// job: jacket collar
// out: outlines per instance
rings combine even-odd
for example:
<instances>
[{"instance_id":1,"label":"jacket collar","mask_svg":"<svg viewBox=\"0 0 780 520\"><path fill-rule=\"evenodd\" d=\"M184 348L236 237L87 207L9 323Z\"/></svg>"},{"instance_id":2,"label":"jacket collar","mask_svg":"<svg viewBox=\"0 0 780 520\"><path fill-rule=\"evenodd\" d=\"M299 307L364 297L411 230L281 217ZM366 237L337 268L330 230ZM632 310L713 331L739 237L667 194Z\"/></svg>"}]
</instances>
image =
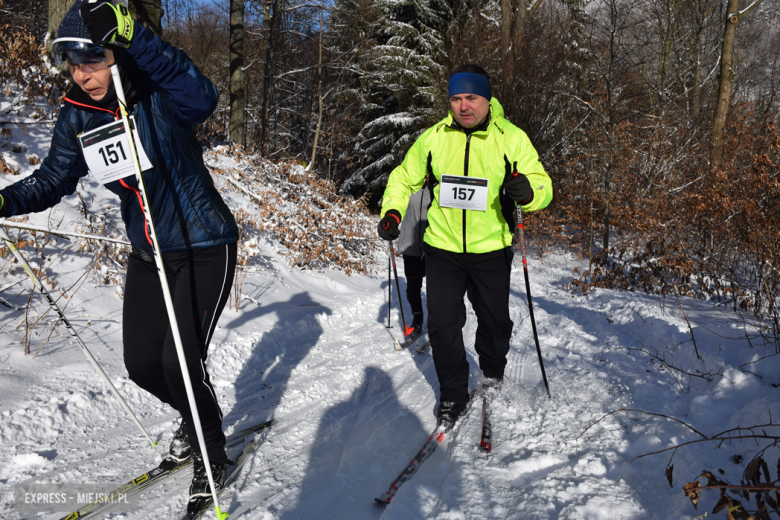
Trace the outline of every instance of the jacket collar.
<instances>
[{"instance_id":1,"label":"jacket collar","mask_svg":"<svg viewBox=\"0 0 780 520\"><path fill-rule=\"evenodd\" d=\"M119 108L109 105L107 106L95 101L77 85L72 85L66 93L64 100L81 108L85 108L110 113L116 117L119 117ZM112 105L116 105L116 103L112 103Z\"/></svg>"},{"instance_id":2,"label":"jacket collar","mask_svg":"<svg viewBox=\"0 0 780 520\"><path fill-rule=\"evenodd\" d=\"M478 132L485 131L488 129L491 119L491 114L489 110L486 116L483 121L474 127L470 128L465 128L453 117L450 125L449 126L453 129L461 131L468 135Z\"/></svg>"}]
</instances>

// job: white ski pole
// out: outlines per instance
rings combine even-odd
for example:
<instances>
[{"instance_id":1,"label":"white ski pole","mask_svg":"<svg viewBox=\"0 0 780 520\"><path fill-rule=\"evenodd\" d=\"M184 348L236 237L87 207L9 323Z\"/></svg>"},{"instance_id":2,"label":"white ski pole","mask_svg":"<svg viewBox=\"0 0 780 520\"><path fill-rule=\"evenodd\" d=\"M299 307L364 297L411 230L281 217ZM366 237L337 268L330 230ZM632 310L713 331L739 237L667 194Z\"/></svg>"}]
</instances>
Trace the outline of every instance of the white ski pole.
<instances>
[{"instance_id":1,"label":"white ski pole","mask_svg":"<svg viewBox=\"0 0 780 520\"><path fill-rule=\"evenodd\" d=\"M188 370L176 317L157 238L135 144L128 116L125 96L118 68L113 55L113 51L106 46L104 50L106 57L106 61L110 68L114 85L118 100L128 145L134 168L135 175L143 202L143 208L148 228L166 307L191 412L208 479L218 520L223 520L229 516L220 510L200 419Z\"/></svg>"},{"instance_id":2,"label":"white ski pole","mask_svg":"<svg viewBox=\"0 0 780 520\"><path fill-rule=\"evenodd\" d=\"M0 224L0 237L27 273L34 284L39 290L46 300L51 308L59 317L86 357L106 383L127 413L148 440L152 446L158 445L152 439L115 387L67 319L64 314L28 263L9 236L4 227Z\"/></svg>"}]
</instances>

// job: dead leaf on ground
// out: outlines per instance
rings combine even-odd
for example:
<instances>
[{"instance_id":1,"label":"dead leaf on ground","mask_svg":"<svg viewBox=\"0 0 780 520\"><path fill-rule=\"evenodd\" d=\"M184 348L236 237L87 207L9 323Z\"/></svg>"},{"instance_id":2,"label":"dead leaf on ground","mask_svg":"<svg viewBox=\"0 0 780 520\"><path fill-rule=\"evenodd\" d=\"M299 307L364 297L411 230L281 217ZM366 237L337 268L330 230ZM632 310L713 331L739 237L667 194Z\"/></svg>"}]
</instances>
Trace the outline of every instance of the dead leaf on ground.
<instances>
[{"instance_id":1,"label":"dead leaf on ground","mask_svg":"<svg viewBox=\"0 0 780 520\"><path fill-rule=\"evenodd\" d=\"M691 501L695 509L697 509L697 505L700 491L699 492L700 482L696 481L686 483L683 489L685 494Z\"/></svg>"}]
</instances>

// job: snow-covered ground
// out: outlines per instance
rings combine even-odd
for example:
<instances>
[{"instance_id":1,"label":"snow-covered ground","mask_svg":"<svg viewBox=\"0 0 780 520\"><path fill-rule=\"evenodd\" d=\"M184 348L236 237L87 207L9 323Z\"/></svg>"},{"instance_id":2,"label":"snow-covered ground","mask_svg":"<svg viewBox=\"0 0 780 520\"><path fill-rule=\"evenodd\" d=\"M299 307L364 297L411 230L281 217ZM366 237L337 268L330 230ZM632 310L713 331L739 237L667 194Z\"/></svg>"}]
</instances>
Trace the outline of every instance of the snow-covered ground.
<instances>
[{"instance_id":1,"label":"snow-covered ground","mask_svg":"<svg viewBox=\"0 0 780 520\"><path fill-rule=\"evenodd\" d=\"M234 519L424 519L691 519L713 509L718 492L704 492L697 512L681 490L705 468L737 484L747 461L769 442L700 443L679 449L674 455L674 488L664 475L672 452L635 459L641 455L701 437L679 422L636 412L618 412L598 422L607 413L624 407L674 417L708 436L733 428L765 424L778 416L779 356L757 361L776 352L732 311L688 299L663 301L641 294L599 290L583 295L562 288L579 262L571 254L557 253L528 259L535 313L552 399L546 397L533 341L521 264L515 259L510 306L514 326L505 388L493 406L494 450L488 457L478 451L481 417L475 408L386 507L374 501L406 465L433 429L438 385L430 353L397 352L392 345L402 334L397 304L387 329L387 274L346 276L340 272L292 270L269 239L258 240L260 257L244 272L241 309L226 307L211 345L208 365L224 411L226 432L272 418L278 419L221 503ZM65 513L34 514L14 510L13 486L22 483L122 483L156 465L163 457L179 417L129 382L122 362L121 303L116 287L103 285L96 273L80 278L92 255L61 239L45 250L53 294L63 289L69 296L59 300L69 319L159 445L150 448L61 325L54 333L40 324L31 331L32 356L23 354L24 314L0 305L0 518L61 518ZM185 508L189 471L144 495L140 512L113 515L113 519L178 518ZM20 154L2 147L5 160L26 174L34 170L25 156L47 154L48 129L38 124L25 135L17 125L3 141L24 146ZM0 260L0 297L12 306L25 307L31 282L8 255ZM31 216L30 223L73 231L82 220L79 197L71 196L51 212ZM85 179L79 189L89 208L99 212L116 205L108 192ZM473 344L477 321L470 307L464 333L472 366L471 386L477 388L480 376ZM214 176L232 208L247 208L250 200L228 186L224 175ZM707 378L685 376L636 349L658 352L658 358L684 371L717 374ZM30 322L48 308L36 293ZM683 307L702 359L698 361ZM0 178L0 188L19 178ZM40 259L27 247L28 258Z\"/></svg>"}]
</instances>

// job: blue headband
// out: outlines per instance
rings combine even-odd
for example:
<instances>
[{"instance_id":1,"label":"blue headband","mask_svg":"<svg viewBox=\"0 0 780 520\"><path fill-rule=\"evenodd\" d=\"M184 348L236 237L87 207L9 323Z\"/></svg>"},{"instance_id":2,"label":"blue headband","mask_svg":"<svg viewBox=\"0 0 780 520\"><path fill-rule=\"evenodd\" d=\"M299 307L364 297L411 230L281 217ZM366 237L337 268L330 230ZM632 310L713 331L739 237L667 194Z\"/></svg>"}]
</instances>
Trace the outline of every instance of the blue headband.
<instances>
[{"instance_id":1,"label":"blue headband","mask_svg":"<svg viewBox=\"0 0 780 520\"><path fill-rule=\"evenodd\" d=\"M449 97L461 94L477 94L491 101L492 95L489 79L483 75L475 73L464 72L455 74L449 78Z\"/></svg>"}]
</instances>

